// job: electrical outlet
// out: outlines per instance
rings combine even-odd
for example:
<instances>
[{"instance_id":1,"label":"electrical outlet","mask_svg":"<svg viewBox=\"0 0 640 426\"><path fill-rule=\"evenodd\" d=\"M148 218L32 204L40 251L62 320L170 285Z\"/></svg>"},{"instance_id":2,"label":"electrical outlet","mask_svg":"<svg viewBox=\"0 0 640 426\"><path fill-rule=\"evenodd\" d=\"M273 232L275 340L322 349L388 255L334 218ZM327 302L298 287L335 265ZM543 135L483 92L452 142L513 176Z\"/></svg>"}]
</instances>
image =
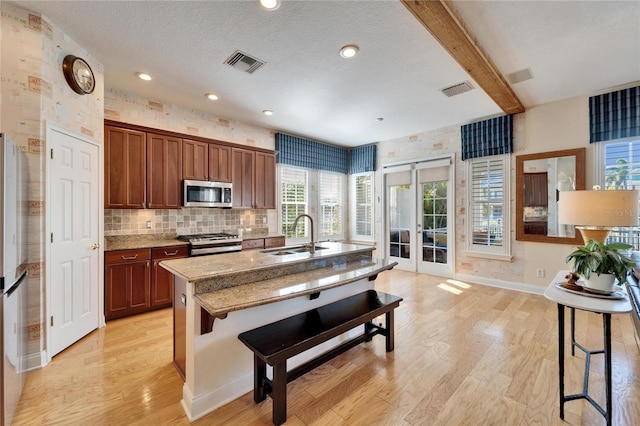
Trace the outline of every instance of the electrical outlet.
<instances>
[{"instance_id":1,"label":"electrical outlet","mask_svg":"<svg viewBox=\"0 0 640 426\"><path fill-rule=\"evenodd\" d=\"M146 223L146 225L147 229L151 229L152 227L152 221L148 220Z\"/></svg>"},{"instance_id":2,"label":"electrical outlet","mask_svg":"<svg viewBox=\"0 0 640 426\"><path fill-rule=\"evenodd\" d=\"M536 271L536 276L539 278L544 278L545 276L545 270L541 268L538 268Z\"/></svg>"}]
</instances>

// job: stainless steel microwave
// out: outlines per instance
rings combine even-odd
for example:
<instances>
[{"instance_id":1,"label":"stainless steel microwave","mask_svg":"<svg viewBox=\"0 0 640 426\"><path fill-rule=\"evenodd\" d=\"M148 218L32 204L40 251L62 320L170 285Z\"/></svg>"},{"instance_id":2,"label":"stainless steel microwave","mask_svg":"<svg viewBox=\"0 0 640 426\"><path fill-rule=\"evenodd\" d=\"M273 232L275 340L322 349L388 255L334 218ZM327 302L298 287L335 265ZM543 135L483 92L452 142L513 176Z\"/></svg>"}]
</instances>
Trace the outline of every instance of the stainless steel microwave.
<instances>
[{"instance_id":1,"label":"stainless steel microwave","mask_svg":"<svg viewBox=\"0 0 640 426\"><path fill-rule=\"evenodd\" d=\"M184 193L183 206L188 207L215 207L228 208L232 207L232 184L224 182L216 182L193 180L184 180Z\"/></svg>"}]
</instances>

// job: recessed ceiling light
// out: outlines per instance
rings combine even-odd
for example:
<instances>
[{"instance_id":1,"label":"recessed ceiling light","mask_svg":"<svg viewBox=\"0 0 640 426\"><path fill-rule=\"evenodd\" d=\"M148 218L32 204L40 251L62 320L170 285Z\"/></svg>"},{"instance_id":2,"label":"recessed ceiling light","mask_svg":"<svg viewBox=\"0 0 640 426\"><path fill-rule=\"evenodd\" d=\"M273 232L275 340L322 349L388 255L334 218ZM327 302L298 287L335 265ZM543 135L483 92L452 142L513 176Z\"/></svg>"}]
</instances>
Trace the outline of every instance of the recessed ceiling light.
<instances>
[{"instance_id":1,"label":"recessed ceiling light","mask_svg":"<svg viewBox=\"0 0 640 426\"><path fill-rule=\"evenodd\" d=\"M277 0L259 0L262 7L268 10L275 10L279 8L281 3L281 1Z\"/></svg>"},{"instance_id":2,"label":"recessed ceiling light","mask_svg":"<svg viewBox=\"0 0 640 426\"><path fill-rule=\"evenodd\" d=\"M359 51L359 47L356 45L346 45L340 49L340 55L344 58L350 58L355 56Z\"/></svg>"},{"instance_id":3,"label":"recessed ceiling light","mask_svg":"<svg viewBox=\"0 0 640 426\"><path fill-rule=\"evenodd\" d=\"M267 116L272 116L274 114L272 110L263 110L262 113Z\"/></svg>"},{"instance_id":4,"label":"recessed ceiling light","mask_svg":"<svg viewBox=\"0 0 640 426\"><path fill-rule=\"evenodd\" d=\"M152 80L152 78L149 74L143 73L142 74L141 72L136 74L137 77L143 80L148 81Z\"/></svg>"},{"instance_id":5,"label":"recessed ceiling light","mask_svg":"<svg viewBox=\"0 0 640 426\"><path fill-rule=\"evenodd\" d=\"M208 99L213 101L218 100L218 96L212 93L208 93L205 95Z\"/></svg>"}]
</instances>

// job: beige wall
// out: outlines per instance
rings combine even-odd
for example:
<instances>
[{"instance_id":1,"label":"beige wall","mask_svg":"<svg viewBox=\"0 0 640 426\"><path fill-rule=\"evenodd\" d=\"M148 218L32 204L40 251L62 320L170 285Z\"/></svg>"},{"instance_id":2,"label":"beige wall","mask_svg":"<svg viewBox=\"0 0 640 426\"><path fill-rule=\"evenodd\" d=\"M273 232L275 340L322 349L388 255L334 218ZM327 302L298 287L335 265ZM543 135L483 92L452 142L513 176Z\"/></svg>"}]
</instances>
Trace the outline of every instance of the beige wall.
<instances>
[{"instance_id":1,"label":"beige wall","mask_svg":"<svg viewBox=\"0 0 640 426\"><path fill-rule=\"evenodd\" d=\"M1 13L0 24L1 39L0 90L1 95L0 114L0 127L2 132L10 136L27 154L29 165L28 223L29 227L29 277L28 281L29 321L29 351L35 358L46 347L43 334L45 281L44 272L45 180L46 122L101 142L103 138L104 105L103 98L103 66L99 61L52 23L39 16L4 2L0 2ZM62 73L62 60L68 53L83 57L92 67L96 80L96 88L94 94L83 96L78 95L69 88Z\"/></svg>"},{"instance_id":2,"label":"beige wall","mask_svg":"<svg viewBox=\"0 0 640 426\"><path fill-rule=\"evenodd\" d=\"M587 186L592 185L592 150L589 146L588 107L588 95L530 108L524 113L514 116L513 132L514 140L514 151L511 158L511 250L513 257L511 262L467 256L464 251L466 235L465 223L466 187L465 165L461 158L459 125L413 135L379 143L378 162L382 165L389 163L408 162L454 152L456 157L455 170L456 241L455 272L459 275L472 275L482 282L525 284L537 286L541 289L547 285L558 269L567 269L564 258L571 250L571 245L515 241L515 159L516 155L583 147L587 147ZM377 226L378 244L382 244L382 208L377 208ZM539 268L545 269L545 278L538 278L535 271ZM382 186L378 184L377 195L382 198Z\"/></svg>"}]
</instances>

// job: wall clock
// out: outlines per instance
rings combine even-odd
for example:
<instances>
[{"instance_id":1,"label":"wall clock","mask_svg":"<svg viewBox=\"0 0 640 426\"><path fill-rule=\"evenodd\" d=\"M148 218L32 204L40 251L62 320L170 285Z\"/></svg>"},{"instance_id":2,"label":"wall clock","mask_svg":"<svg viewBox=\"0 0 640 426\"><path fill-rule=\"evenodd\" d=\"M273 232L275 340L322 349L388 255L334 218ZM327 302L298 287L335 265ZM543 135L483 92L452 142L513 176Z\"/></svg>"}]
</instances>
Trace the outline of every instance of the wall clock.
<instances>
[{"instance_id":1,"label":"wall clock","mask_svg":"<svg viewBox=\"0 0 640 426\"><path fill-rule=\"evenodd\" d=\"M81 58L71 55L67 55L64 59L62 65L64 75L67 82L73 91L81 95L93 93L95 87L95 80L93 72L87 62Z\"/></svg>"}]
</instances>

